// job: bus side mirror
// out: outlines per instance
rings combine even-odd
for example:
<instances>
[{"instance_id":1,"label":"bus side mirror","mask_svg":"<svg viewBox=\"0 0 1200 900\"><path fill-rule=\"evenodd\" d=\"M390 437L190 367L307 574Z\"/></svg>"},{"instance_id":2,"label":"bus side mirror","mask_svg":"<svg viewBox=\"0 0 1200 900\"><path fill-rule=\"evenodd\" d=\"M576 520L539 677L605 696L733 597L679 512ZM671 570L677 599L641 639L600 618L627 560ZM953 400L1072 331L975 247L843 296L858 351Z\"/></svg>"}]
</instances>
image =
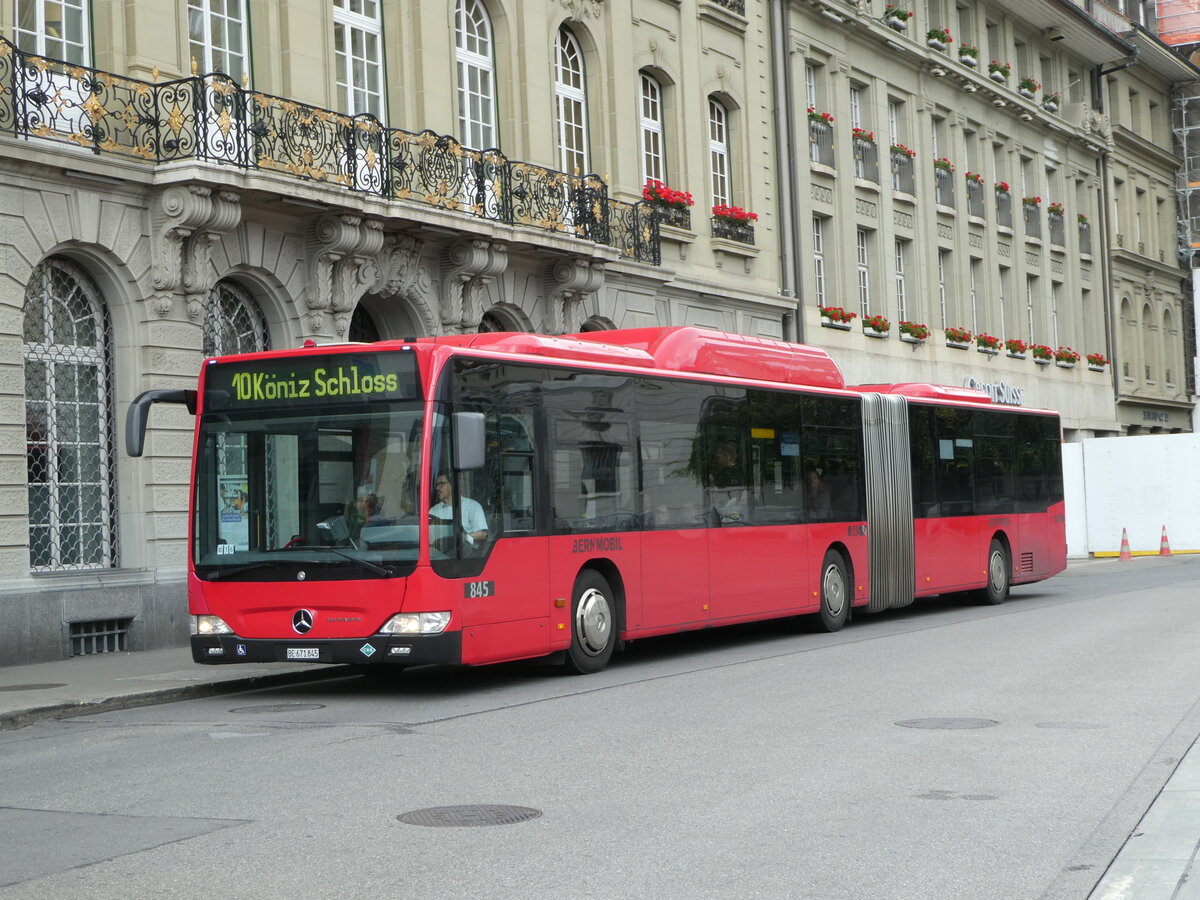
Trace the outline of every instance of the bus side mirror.
<instances>
[{"instance_id":1,"label":"bus side mirror","mask_svg":"<svg viewBox=\"0 0 1200 900\"><path fill-rule=\"evenodd\" d=\"M456 470L475 470L483 468L485 460L486 427L484 414L475 412L457 412L452 415L453 443L453 465Z\"/></svg>"},{"instance_id":2,"label":"bus side mirror","mask_svg":"<svg viewBox=\"0 0 1200 900\"><path fill-rule=\"evenodd\" d=\"M185 405L190 413L194 415L196 411L197 394L195 390L156 389L143 392L131 403L127 413L125 435L126 449L129 456L138 457L142 455L150 405L159 402L177 403Z\"/></svg>"}]
</instances>

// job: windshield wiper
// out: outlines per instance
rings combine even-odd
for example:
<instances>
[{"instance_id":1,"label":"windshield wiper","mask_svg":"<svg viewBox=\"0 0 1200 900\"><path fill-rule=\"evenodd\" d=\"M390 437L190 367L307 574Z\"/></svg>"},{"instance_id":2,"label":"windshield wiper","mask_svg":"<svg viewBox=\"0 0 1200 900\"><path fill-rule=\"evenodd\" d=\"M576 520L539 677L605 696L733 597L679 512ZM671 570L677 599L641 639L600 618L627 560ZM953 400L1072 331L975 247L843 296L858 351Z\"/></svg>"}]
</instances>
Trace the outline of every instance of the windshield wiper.
<instances>
[{"instance_id":1,"label":"windshield wiper","mask_svg":"<svg viewBox=\"0 0 1200 900\"><path fill-rule=\"evenodd\" d=\"M214 567L207 575L207 580L218 580L251 571L263 568L270 568L279 564L275 561L258 561L228 568L218 568Z\"/></svg>"},{"instance_id":2,"label":"windshield wiper","mask_svg":"<svg viewBox=\"0 0 1200 900\"><path fill-rule=\"evenodd\" d=\"M351 561L370 571L385 577L393 577L397 574L396 570L389 566L383 566L361 558L355 557L336 548L330 547L324 548L347 560Z\"/></svg>"}]
</instances>

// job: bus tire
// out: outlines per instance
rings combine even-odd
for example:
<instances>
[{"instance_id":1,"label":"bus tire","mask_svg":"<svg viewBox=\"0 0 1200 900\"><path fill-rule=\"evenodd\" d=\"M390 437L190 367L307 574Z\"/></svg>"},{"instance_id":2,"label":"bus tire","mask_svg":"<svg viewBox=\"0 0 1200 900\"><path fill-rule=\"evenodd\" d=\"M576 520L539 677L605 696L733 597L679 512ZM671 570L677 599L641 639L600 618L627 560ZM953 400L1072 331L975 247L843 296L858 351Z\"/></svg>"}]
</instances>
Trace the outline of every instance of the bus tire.
<instances>
[{"instance_id":1,"label":"bus tire","mask_svg":"<svg viewBox=\"0 0 1200 900\"><path fill-rule=\"evenodd\" d=\"M616 609L612 591L606 579L597 572L589 569L582 572L575 582L571 611L571 643L564 660L564 670L570 674L590 674L602 670L610 660L617 642L617 630Z\"/></svg>"},{"instance_id":2,"label":"bus tire","mask_svg":"<svg viewBox=\"0 0 1200 900\"><path fill-rule=\"evenodd\" d=\"M1011 576L1011 568L1006 548L999 539L993 538L989 546L987 565L987 586L977 591L975 595L979 603L990 605L999 605L1006 601L1009 591Z\"/></svg>"},{"instance_id":3,"label":"bus tire","mask_svg":"<svg viewBox=\"0 0 1200 900\"><path fill-rule=\"evenodd\" d=\"M820 604L819 617L822 629L828 632L836 632L841 630L849 619L852 596L846 564L840 552L831 548L825 555L821 570Z\"/></svg>"}]
</instances>

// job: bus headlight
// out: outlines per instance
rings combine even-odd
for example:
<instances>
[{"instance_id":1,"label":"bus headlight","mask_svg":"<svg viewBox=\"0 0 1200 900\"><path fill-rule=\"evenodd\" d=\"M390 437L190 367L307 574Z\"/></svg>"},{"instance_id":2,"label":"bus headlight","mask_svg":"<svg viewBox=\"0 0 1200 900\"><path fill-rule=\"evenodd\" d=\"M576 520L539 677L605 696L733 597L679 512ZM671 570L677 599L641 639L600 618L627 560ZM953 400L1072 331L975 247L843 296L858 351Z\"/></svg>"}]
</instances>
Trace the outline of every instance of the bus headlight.
<instances>
[{"instance_id":1,"label":"bus headlight","mask_svg":"<svg viewBox=\"0 0 1200 900\"><path fill-rule=\"evenodd\" d=\"M191 617L190 635L211 635L232 634L233 630L224 620L219 617L211 615L200 615Z\"/></svg>"},{"instance_id":2,"label":"bus headlight","mask_svg":"<svg viewBox=\"0 0 1200 900\"><path fill-rule=\"evenodd\" d=\"M380 630L381 634L437 634L443 632L450 622L451 612L424 612L411 614L401 614L394 616L386 622Z\"/></svg>"}]
</instances>

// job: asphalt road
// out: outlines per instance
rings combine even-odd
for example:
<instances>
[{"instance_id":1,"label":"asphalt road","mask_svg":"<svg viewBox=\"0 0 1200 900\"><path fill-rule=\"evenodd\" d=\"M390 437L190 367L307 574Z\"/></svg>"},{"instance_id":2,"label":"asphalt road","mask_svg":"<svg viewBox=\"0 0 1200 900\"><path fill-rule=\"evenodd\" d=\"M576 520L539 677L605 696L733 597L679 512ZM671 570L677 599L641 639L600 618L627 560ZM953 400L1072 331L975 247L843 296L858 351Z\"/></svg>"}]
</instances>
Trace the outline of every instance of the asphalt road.
<instances>
[{"instance_id":1,"label":"asphalt road","mask_svg":"<svg viewBox=\"0 0 1200 900\"><path fill-rule=\"evenodd\" d=\"M600 675L570 678L531 664L474 670L414 669L389 682L346 679L39 723L0 737L0 897L198 897L631 898L1085 898L1200 730L1200 557L1090 562L1040 585L1018 588L1003 607L981 607L940 599L881 616L861 616L839 635L793 634L768 624L637 642ZM478 827L463 824L505 815L522 821Z\"/></svg>"}]
</instances>

